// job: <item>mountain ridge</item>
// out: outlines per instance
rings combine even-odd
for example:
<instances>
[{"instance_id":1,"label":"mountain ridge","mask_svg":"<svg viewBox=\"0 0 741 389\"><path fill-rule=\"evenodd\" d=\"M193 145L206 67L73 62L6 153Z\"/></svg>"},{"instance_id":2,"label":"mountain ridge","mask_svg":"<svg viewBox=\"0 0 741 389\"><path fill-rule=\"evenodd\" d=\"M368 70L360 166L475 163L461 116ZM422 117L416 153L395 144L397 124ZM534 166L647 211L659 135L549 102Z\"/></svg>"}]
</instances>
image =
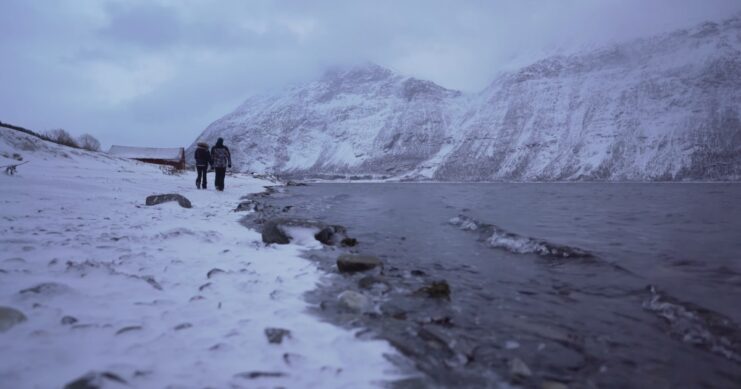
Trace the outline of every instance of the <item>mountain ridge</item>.
<instances>
[{"instance_id":1,"label":"mountain ridge","mask_svg":"<svg viewBox=\"0 0 741 389\"><path fill-rule=\"evenodd\" d=\"M737 16L719 23L707 22L692 28L608 46L582 53L549 57L511 72L502 73L479 93L465 94L428 81L400 75L373 63L329 70L317 80L271 95L250 97L234 111L209 125L194 143L223 137L234 153L236 167L298 177L337 177L392 178L410 180L471 181L540 181L597 180L618 181L741 180L741 51L741 18Z\"/></svg>"}]
</instances>

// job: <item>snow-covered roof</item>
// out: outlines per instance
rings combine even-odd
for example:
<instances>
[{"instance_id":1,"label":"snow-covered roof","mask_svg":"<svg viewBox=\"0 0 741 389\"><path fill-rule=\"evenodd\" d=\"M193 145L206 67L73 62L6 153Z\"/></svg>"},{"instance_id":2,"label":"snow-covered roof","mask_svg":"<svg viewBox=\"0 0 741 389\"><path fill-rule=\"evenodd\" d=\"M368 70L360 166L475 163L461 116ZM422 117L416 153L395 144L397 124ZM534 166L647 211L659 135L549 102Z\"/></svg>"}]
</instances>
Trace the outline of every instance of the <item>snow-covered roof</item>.
<instances>
[{"instance_id":1,"label":"snow-covered roof","mask_svg":"<svg viewBox=\"0 0 741 389\"><path fill-rule=\"evenodd\" d=\"M109 154L125 158L148 159L175 160L180 161L183 152L183 148L158 148L138 147L113 145L108 152Z\"/></svg>"}]
</instances>

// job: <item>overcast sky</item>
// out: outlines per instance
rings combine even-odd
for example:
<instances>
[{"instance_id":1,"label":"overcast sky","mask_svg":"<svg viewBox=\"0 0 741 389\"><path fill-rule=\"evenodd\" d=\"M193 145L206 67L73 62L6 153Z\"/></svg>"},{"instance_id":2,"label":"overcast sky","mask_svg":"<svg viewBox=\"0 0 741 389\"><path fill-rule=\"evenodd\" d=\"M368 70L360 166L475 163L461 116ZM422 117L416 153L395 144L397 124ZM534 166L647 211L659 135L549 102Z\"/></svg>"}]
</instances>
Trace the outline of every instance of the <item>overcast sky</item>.
<instances>
[{"instance_id":1,"label":"overcast sky","mask_svg":"<svg viewBox=\"0 0 741 389\"><path fill-rule=\"evenodd\" d=\"M39 131L63 127L73 134L91 133L107 147L112 144L151 146L188 146L209 123L229 112L250 95L315 78L329 65L369 60L404 74L435 81L446 87L471 92L481 91L496 74L550 55L682 28L707 20L721 20L741 12L741 0L470 0L266 1L230 0L210 1L188 0L75 0L63 1L0 0L0 120Z\"/></svg>"}]
</instances>

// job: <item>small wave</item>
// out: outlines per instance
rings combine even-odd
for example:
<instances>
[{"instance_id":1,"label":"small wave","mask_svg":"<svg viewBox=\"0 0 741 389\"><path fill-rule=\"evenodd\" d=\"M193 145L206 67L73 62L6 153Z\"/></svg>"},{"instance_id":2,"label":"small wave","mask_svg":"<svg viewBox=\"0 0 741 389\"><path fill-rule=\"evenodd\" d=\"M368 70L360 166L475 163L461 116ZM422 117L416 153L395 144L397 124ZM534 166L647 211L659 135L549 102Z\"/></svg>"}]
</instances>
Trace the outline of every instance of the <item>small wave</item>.
<instances>
[{"instance_id":1,"label":"small wave","mask_svg":"<svg viewBox=\"0 0 741 389\"><path fill-rule=\"evenodd\" d=\"M511 252L519 254L535 254L543 256L566 258L589 258L593 255L586 251L580 249L567 246L554 244L546 241L519 235L505 230L494 225L482 223L466 216L460 215L449 220L449 223L456 226L465 231L477 231L488 245L494 248L504 249Z\"/></svg>"},{"instance_id":2,"label":"small wave","mask_svg":"<svg viewBox=\"0 0 741 389\"><path fill-rule=\"evenodd\" d=\"M737 363L741 363L741 330L732 320L712 311L686 303L681 302L671 297L661 293L653 286L648 286L650 296L643 302L643 308L659 316L665 322L669 335L681 341L720 355Z\"/></svg>"}]
</instances>

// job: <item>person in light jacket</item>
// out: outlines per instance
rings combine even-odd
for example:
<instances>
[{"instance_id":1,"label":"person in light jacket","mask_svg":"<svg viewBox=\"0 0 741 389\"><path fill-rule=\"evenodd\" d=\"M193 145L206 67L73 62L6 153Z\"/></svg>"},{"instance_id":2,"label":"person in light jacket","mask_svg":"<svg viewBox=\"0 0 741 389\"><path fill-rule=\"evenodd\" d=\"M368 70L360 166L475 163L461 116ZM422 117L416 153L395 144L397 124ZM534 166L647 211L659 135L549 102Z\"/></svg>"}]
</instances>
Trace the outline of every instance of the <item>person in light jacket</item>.
<instances>
[{"instance_id":1,"label":"person in light jacket","mask_svg":"<svg viewBox=\"0 0 741 389\"><path fill-rule=\"evenodd\" d=\"M211 155L208 149L208 144L204 142L199 142L195 151L194 156L196 163L197 176L196 183L196 187L199 189L207 189L207 175L208 167L211 162Z\"/></svg>"},{"instance_id":2,"label":"person in light jacket","mask_svg":"<svg viewBox=\"0 0 741 389\"><path fill-rule=\"evenodd\" d=\"M232 165L230 151L223 143L223 138L218 138L216 144L212 147L211 152L212 165L215 170L215 186L218 191L223 191L225 185L224 180L227 167L231 169Z\"/></svg>"}]
</instances>

